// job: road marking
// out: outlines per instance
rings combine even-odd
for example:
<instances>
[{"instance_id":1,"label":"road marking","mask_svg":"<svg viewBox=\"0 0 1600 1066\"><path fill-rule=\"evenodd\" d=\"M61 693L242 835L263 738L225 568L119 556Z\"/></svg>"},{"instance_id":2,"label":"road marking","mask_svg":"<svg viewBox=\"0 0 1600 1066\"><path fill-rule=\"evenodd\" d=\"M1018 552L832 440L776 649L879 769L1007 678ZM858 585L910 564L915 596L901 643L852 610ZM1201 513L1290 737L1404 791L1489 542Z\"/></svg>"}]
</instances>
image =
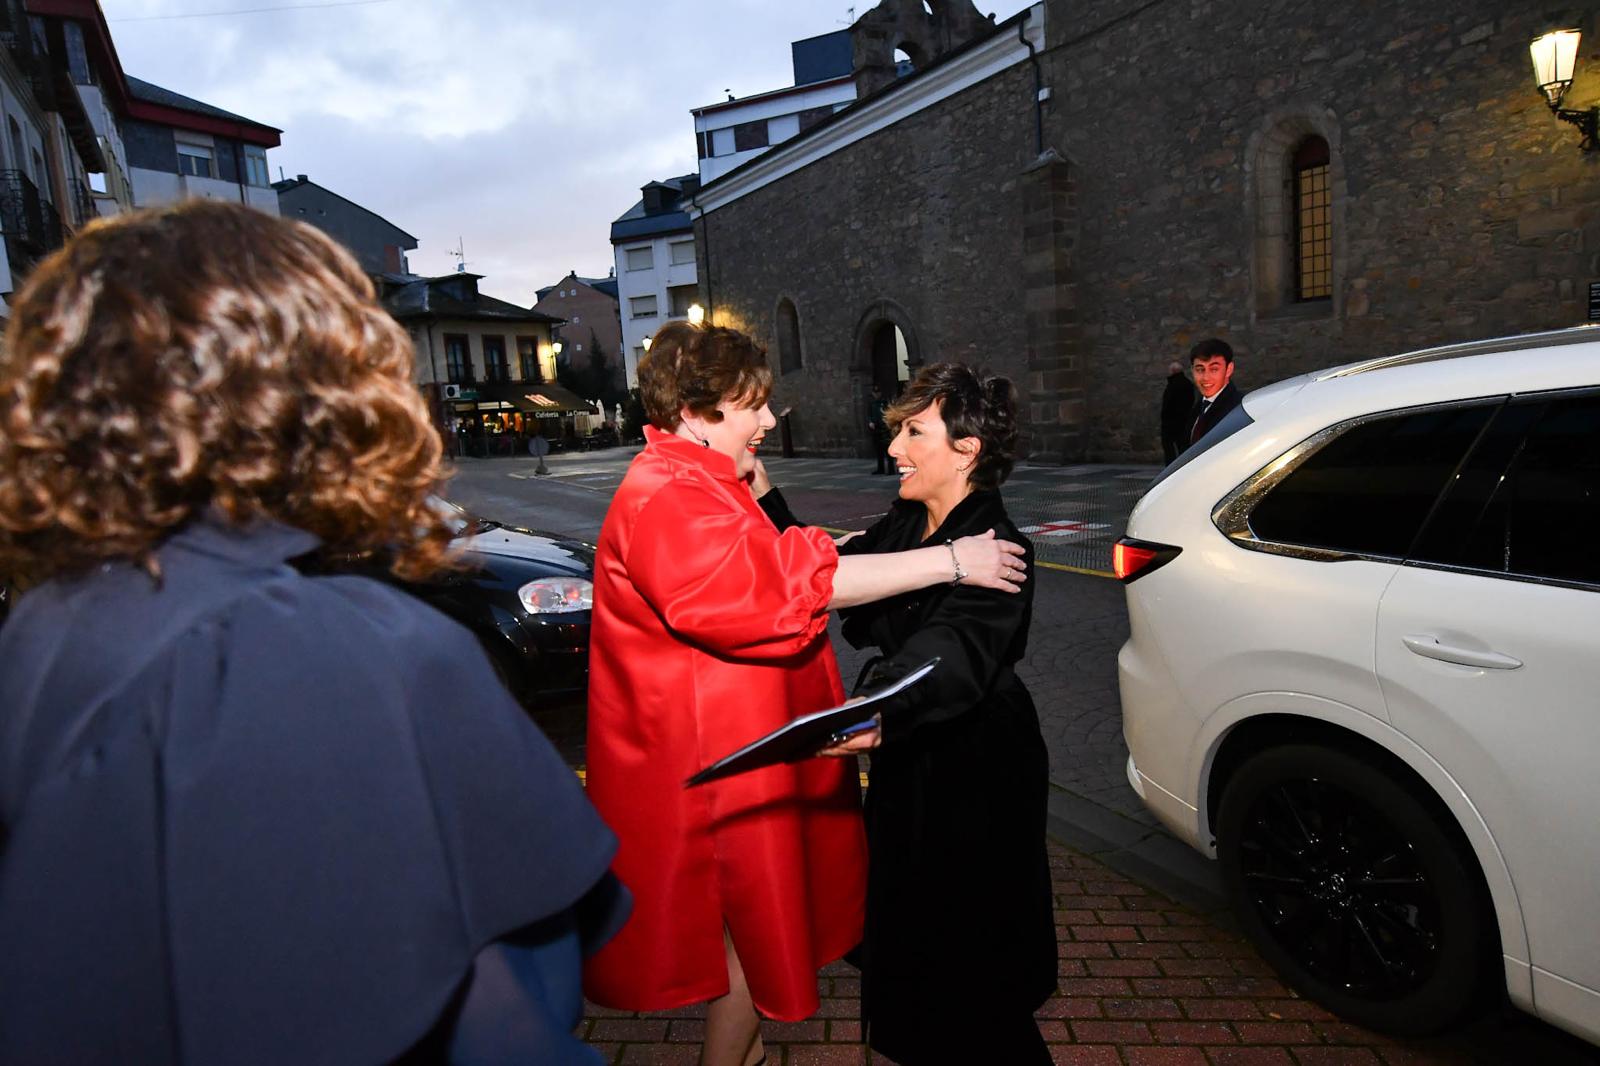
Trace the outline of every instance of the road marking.
<instances>
[{"instance_id":1,"label":"road marking","mask_svg":"<svg viewBox=\"0 0 1600 1066\"><path fill-rule=\"evenodd\" d=\"M1061 519L1028 526L1018 527L1022 533L1046 537L1075 537L1109 528L1106 524L1089 523L1068 519Z\"/></svg>"},{"instance_id":2,"label":"road marking","mask_svg":"<svg viewBox=\"0 0 1600 1066\"><path fill-rule=\"evenodd\" d=\"M1035 566L1041 567L1089 576L1116 579L1115 572L1072 566L1035 559Z\"/></svg>"}]
</instances>

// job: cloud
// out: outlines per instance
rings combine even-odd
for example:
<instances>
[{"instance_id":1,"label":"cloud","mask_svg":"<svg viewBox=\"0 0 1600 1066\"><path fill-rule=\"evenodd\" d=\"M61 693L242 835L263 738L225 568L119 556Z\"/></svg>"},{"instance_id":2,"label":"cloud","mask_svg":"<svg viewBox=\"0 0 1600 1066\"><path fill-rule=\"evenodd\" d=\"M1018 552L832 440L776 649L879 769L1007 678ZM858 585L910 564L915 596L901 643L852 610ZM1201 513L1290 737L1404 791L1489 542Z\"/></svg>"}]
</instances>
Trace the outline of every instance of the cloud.
<instances>
[{"instance_id":1,"label":"cloud","mask_svg":"<svg viewBox=\"0 0 1600 1066\"><path fill-rule=\"evenodd\" d=\"M640 186L657 178L692 172L696 165L691 108L720 100L726 87L742 97L792 83L789 42L842 28L847 5L829 0L397 0L367 5L161 21L118 21L146 16L274 6L296 0L101 0L127 73L284 130L282 147L268 153L273 172L300 173L377 212L421 240L412 269L442 273L454 267L450 252L461 238L471 270L485 275L484 291L521 304L571 269L603 276L612 263L608 224L638 201ZM1021 0L1007 0L1007 14L1024 6Z\"/></svg>"}]
</instances>

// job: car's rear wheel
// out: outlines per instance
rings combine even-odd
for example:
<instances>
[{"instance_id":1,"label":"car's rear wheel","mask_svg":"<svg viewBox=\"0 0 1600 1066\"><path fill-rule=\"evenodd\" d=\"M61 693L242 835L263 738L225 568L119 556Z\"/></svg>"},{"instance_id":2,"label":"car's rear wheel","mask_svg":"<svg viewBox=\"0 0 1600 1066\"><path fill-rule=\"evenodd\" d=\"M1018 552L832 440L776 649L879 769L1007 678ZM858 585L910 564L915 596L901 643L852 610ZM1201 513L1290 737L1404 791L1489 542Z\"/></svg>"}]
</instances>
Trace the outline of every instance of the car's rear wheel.
<instances>
[{"instance_id":1,"label":"car's rear wheel","mask_svg":"<svg viewBox=\"0 0 1600 1066\"><path fill-rule=\"evenodd\" d=\"M1476 862L1441 808L1387 772L1341 749L1291 744L1266 750L1247 759L1229 779L1219 809L1216 836L1223 877L1241 924L1264 957L1294 987L1350 1021L1387 1032L1418 1035L1448 1027L1476 1004L1494 957L1497 939Z\"/></svg>"}]
</instances>

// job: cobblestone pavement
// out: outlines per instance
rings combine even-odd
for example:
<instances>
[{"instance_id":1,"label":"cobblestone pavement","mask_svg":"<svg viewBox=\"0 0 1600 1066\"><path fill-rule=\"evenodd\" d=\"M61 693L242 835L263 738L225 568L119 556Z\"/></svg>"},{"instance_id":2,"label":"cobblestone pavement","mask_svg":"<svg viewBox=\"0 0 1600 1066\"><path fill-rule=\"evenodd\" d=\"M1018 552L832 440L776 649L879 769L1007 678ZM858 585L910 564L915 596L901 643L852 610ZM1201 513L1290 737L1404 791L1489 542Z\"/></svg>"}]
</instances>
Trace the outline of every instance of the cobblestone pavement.
<instances>
[{"instance_id":1,"label":"cobblestone pavement","mask_svg":"<svg viewBox=\"0 0 1600 1066\"><path fill-rule=\"evenodd\" d=\"M1517 1011L1497 1012L1445 1040L1396 1043L1341 1022L1282 987L1251 948L1208 915L1178 904L1077 851L1051 843L1062 975L1058 993L1038 1015L1056 1063L1094 1066L1396 1066L1400 1064L1535 1064L1600 1063L1596 1049ZM1164 837L1126 783L1114 656L1128 634L1123 590L1114 580L1044 566L1036 571L1035 614L1028 654L1018 671L1034 695L1051 755L1051 781L1058 790ZM1102 528L1031 536L1042 561L1078 571L1104 571L1128 510L1156 469L1123 467L1021 468L1005 488L1009 510L1019 525L1080 522ZM532 460L467 461L452 496L492 517L591 537L633 450L552 457L549 477L534 477ZM862 528L886 509L894 494L893 479L870 474L870 460L772 460L768 468L799 516L838 529ZM839 962L820 976L822 1007L817 1017L794 1025L767 1024L768 1066L889 1063L862 1046L857 974ZM580 1031L613 1064L695 1064L703 1012L692 1008L647 1017L591 1007ZM582 727L581 713L550 724L580 764L582 750L569 743ZM833 631L847 686L866 656L845 645ZM591 506L583 513L550 510L554 492ZM525 481L550 485L544 496Z\"/></svg>"},{"instance_id":2,"label":"cobblestone pavement","mask_svg":"<svg viewBox=\"0 0 1600 1066\"><path fill-rule=\"evenodd\" d=\"M1343 1022L1283 986L1250 946L1197 914L1065 847L1051 845L1059 960L1058 991L1036 1015L1055 1062L1064 1066L1448 1066L1475 1064L1559 1066L1595 1062L1594 1049L1523 1014L1499 1011L1448 1037L1398 1042ZM762 1023L769 1066L894 1066L862 1045L858 971L840 961L825 968L818 980L822 1006L815 1018L796 1023ZM643 1016L590 1005L579 1032L613 1066L695 1066L703 1033L703 1005Z\"/></svg>"}]
</instances>

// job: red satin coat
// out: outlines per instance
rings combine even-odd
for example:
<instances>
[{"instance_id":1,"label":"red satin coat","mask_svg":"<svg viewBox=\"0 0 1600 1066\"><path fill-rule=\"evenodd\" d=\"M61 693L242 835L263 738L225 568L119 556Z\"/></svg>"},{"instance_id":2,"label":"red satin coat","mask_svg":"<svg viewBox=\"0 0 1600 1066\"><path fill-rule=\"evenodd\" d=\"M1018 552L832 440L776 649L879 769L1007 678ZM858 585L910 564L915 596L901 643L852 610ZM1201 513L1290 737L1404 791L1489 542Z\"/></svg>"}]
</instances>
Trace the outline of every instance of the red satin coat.
<instances>
[{"instance_id":1,"label":"red satin coat","mask_svg":"<svg viewBox=\"0 0 1600 1066\"><path fill-rule=\"evenodd\" d=\"M696 770L798 716L840 702L844 695L826 629L837 554L829 537L816 528L774 529L725 455L647 428L647 447L632 464L605 517L596 560L588 714L588 795L621 840L613 869L634 894L633 917L585 968L585 993L599 1004L633 1010L663 1010L720 996L728 991L722 929L730 930L759 1012L790 1022L817 1011L816 970L860 941L865 897L865 844L855 760L817 759L770 767L685 790L684 781Z\"/></svg>"}]
</instances>

